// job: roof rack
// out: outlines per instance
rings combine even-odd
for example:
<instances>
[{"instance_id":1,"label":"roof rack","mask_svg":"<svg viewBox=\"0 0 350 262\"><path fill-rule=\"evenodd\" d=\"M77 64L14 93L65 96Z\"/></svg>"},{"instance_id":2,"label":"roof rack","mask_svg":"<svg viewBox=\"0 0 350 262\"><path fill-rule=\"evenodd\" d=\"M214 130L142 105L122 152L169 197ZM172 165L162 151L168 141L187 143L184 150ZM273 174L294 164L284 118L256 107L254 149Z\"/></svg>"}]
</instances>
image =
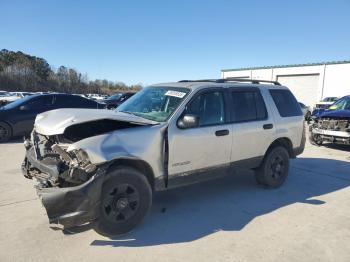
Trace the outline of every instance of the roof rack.
<instances>
[{"instance_id":1,"label":"roof rack","mask_svg":"<svg viewBox=\"0 0 350 262\"><path fill-rule=\"evenodd\" d=\"M268 83L270 83L276 85L282 85L277 81L261 80L255 79L239 78L231 77L227 77L229 78L217 79L210 79L192 80L181 80L177 82L210 82L217 83L236 82L249 82L253 84Z\"/></svg>"}]
</instances>

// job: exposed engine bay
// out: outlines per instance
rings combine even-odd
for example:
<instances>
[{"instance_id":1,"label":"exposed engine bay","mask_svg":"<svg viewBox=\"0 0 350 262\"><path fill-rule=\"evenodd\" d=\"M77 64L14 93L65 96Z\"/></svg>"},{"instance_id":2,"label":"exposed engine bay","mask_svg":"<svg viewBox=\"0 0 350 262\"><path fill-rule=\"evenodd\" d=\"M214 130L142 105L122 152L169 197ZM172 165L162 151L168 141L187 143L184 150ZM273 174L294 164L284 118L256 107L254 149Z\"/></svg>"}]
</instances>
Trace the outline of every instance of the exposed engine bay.
<instances>
[{"instance_id":1,"label":"exposed engine bay","mask_svg":"<svg viewBox=\"0 0 350 262\"><path fill-rule=\"evenodd\" d=\"M48 137L32 132L32 140L26 140L25 145L29 152L23 164L28 171L27 174L29 178L36 177L43 187L56 187L54 186L64 187L78 185L85 181L87 181L96 169L96 166L90 163L85 152L81 150L78 150L74 152L68 153L64 150L68 147L57 143L56 137ZM41 164L46 166L46 170L40 169L31 161L27 161L29 157L36 158Z\"/></svg>"},{"instance_id":2,"label":"exposed engine bay","mask_svg":"<svg viewBox=\"0 0 350 262\"><path fill-rule=\"evenodd\" d=\"M60 135L47 136L38 133L34 130L29 138L25 140L24 144L27 150L27 156L24 161L22 168L26 169L26 178L36 178L40 183L40 187L68 187L80 185L88 180L96 171L98 167L90 162L88 155L84 150L78 149L68 152L67 148L73 143L89 137L95 136L120 129L130 128L140 126L140 124L106 119L93 121L72 125L66 128L65 132Z\"/></svg>"}]
</instances>

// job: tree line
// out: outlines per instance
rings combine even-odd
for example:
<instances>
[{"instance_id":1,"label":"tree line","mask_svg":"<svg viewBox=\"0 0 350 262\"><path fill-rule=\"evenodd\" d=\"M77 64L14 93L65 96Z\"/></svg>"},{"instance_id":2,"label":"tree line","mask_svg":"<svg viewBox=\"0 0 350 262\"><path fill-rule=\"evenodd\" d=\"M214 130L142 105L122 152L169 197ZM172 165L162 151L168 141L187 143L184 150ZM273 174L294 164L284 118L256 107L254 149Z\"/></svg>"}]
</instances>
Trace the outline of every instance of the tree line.
<instances>
[{"instance_id":1,"label":"tree line","mask_svg":"<svg viewBox=\"0 0 350 262\"><path fill-rule=\"evenodd\" d=\"M87 75L83 74L72 68L61 66L57 69L54 69L45 59L38 57L29 55L19 51L15 52L4 49L0 50L0 90L11 91L45 92L49 91L53 92L74 93L90 93L109 94L121 91L137 91L141 89L141 85L133 85L129 86L121 82L114 82L106 80L98 80L89 81Z\"/></svg>"}]
</instances>

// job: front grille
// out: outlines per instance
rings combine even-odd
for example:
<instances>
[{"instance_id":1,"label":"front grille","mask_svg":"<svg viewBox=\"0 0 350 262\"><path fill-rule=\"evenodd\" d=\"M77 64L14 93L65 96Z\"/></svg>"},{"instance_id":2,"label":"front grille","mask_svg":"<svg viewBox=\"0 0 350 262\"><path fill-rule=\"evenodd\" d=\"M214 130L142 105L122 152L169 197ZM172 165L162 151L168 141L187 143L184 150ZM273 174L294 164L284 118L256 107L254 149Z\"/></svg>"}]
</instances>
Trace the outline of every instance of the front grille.
<instances>
[{"instance_id":1,"label":"front grille","mask_svg":"<svg viewBox=\"0 0 350 262\"><path fill-rule=\"evenodd\" d=\"M326 130L343 131L347 131L347 130L349 127L349 120L331 119L321 119L323 120L319 120L318 125L319 128L322 129Z\"/></svg>"}]
</instances>

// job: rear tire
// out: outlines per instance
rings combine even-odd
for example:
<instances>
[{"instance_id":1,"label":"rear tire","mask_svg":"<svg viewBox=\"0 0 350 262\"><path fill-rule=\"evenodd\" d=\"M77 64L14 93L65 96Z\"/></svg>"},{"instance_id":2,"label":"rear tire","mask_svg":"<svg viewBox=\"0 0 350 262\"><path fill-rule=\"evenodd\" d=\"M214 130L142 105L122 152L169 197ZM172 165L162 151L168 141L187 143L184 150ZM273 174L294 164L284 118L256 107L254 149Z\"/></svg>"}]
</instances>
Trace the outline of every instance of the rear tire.
<instances>
[{"instance_id":1,"label":"rear tire","mask_svg":"<svg viewBox=\"0 0 350 262\"><path fill-rule=\"evenodd\" d=\"M268 187L275 188L279 187L283 184L287 177L289 172L289 156L288 152L285 147L280 146L276 146L269 150L266 154L262 163L255 173L255 177L258 184L264 185Z\"/></svg>"},{"instance_id":2,"label":"rear tire","mask_svg":"<svg viewBox=\"0 0 350 262\"><path fill-rule=\"evenodd\" d=\"M0 122L0 143L6 142L10 139L12 138L12 130L11 126L6 123L2 122Z\"/></svg>"},{"instance_id":3,"label":"rear tire","mask_svg":"<svg viewBox=\"0 0 350 262\"><path fill-rule=\"evenodd\" d=\"M101 194L100 215L95 227L96 232L104 236L110 237L126 233L130 231L134 228L141 222L148 212L152 204L152 192L151 187L146 177L142 173L135 169L127 167L120 167L110 172L111 177L104 182Z\"/></svg>"}]
</instances>

